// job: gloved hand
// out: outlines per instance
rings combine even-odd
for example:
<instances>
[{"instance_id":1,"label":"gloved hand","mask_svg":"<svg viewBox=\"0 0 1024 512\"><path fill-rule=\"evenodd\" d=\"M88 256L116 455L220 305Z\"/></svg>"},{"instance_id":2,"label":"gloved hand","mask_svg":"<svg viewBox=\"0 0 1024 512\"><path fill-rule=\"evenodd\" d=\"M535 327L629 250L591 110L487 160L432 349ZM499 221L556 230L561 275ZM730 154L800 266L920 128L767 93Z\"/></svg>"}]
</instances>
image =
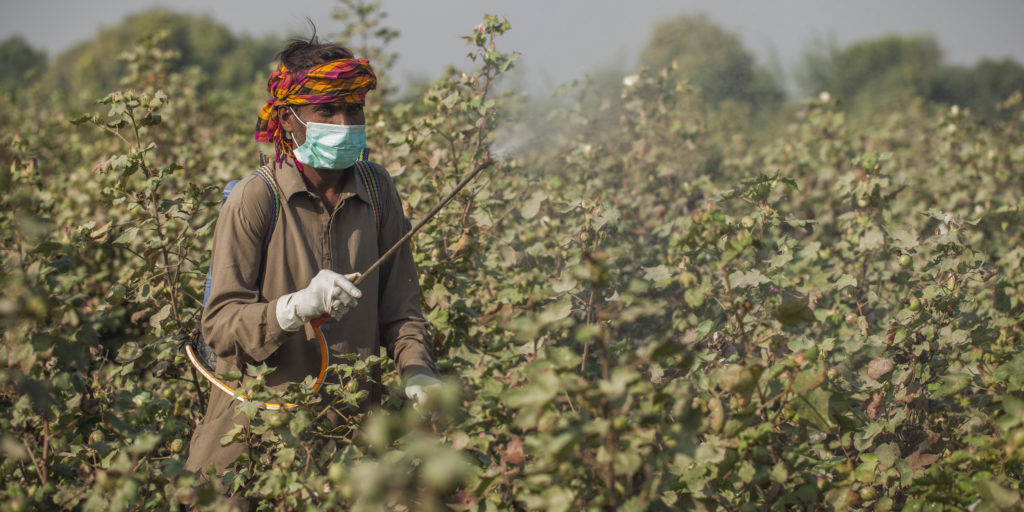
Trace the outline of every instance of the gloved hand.
<instances>
[{"instance_id":1,"label":"gloved hand","mask_svg":"<svg viewBox=\"0 0 1024 512\"><path fill-rule=\"evenodd\" d=\"M340 319L349 309L357 304L357 299L361 297L361 292L351 281L358 278L359 274L355 273L344 276L331 270L323 269L313 278L305 289L281 297L278 301L276 309L276 318L284 331L296 331L304 324L322 315L327 314L336 319Z\"/></svg>"},{"instance_id":2,"label":"gloved hand","mask_svg":"<svg viewBox=\"0 0 1024 512\"><path fill-rule=\"evenodd\" d=\"M415 407L419 408L426 404L429 396L440 391L443 385L441 381L433 377L421 374L417 374L409 378L406 383L405 392L408 398L415 401Z\"/></svg>"}]
</instances>

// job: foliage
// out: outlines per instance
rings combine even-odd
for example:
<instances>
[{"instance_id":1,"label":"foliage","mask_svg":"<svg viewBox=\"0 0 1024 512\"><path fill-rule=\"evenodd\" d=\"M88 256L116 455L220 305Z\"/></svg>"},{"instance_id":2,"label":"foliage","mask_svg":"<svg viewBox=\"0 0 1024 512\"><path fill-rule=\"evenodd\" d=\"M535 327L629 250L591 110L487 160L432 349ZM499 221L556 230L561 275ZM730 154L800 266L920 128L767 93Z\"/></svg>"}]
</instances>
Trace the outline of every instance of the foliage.
<instances>
[{"instance_id":1,"label":"foliage","mask_svg":"<svg viewBox=\"0 0 1024 512\"><path fill-rule=\"evenodd\" d=\"M926 95L930 100L969 108L981 118L988 119L1003 117L999 108L1000 104L1014 93L1024 88L1024 67L1009 58L999 61L984 59L972 67L944 66L937 72L937 76Z\"/></svg>"},{"instance_id":2,"label":"foliage","mask_svg":"<svg viewBox=\"0 0 1024 512\"><path fill-rule=\"evenodd\" d=\"M820 46L810 51L805 60L805 76L811 80L804 85L806 92L813 93L828 91L842 98L882 101L902 101L894 99L904 92L919 91L939 63L941 54L937 41L931 36L903 36L891 35L872 40L857 42L839 50L833 46Z\"/></svg>"},{"instance_id":3,"label":"foliage","mask_svg":"<svg viewBox=\"0 0 1024 512\"><path fill-rule=\"evenodd\" d=\"M372 155L394 173L409 217L417 221L467 171L488 169L412 241L441 372L450 385L427 418L403 400L394 368L382 358L337 357L324 393L308 393L307 381L282 390L266 387L267 366L248 366L244 393L258 400L284 396L299 406L288 411L264 411L254 401L238 407L253 421L222 439L248 447L235 468L223 475L186 473L187 440L201 418L210 388L194 376L178 348L178 338L194 325L221 186L253 169L257 149L250 139L256 96L215 98L203 93L196 69L180 69L165 40L150 35L126 52L124 87L100 97L101 112L72 117L46 101L29 101L0 128L10 163L0 170L0 278L4 368L0 369L0 499L8 509L216 509L220 492L242 492L266 510L399 508L421 510L926 509L1012 510L1020 507L1024 451L1024 357L1020 356L1024 310L1022 218L1024 101L1019 93L1001 102L1002 120L982 123L966 109L934 109L921 101L861 127L828 93L806 101L781 129L757 137L738 131L737 111L715 107L672 67L643 69L628 77L612 97L595 96L586 85L564 91L562 100L533 119L515 94L495 94L495 83L515 63L515 55L497 50L508 21L489 15L466 38L474 69L448 71L417 99L367 109ZM390 395L381 407L362 413L360 383L380 363ZM499 126L513 115L526 116L520 128ZM342 414L340 428L325 419Z\"/></svg>"},{"instance_id":4,"label":"foliage","mask_svg":"<svg viewBox=\"0 0 1024 512\"><path fill-rule=\"evenodd\" d=\"M1024 67L1008 59L1001 61L984 60L972 67L946 65L942 64L942 53L936 38L929 36L905 36L889 35L877 39L853 43L845 48L839 48L832 42L816 45L806 53L800 71L803 90L811 95L825 90L851 103L851 111L870 115L888 112L903 105L917 97L933 102L970 108L982 118L993 119L999 116L998 105L1013 93L1024 87Z\"/></svg>"},{"instance_id":5,"label":"foliage","mask_svg":"<svg viewBox=\"0 0 1024 512\"><path fill-rule=\"evenodd\" d=\"M400 35L397 30L380 25L387 14L382 10L380 1L350 0L340 0L340 4L332 14L332 18L341 22L344 28L338 38L338 43L351 48L357 55L370 60L378 77L378 86L375 94L379 97L387 98L393 91L394 87L388 84L390 80L388 73L393 67L398 55L387 50L388 44Z\"/></svg>"},{"instance_id":6,"label":"foliage","mask_svg":"<svg viewBox=\"0 0 1024 512\"><path fill-rule=\"evenodd\" d=\"M0 42L0 83L0 87L5 91L11 91L16 90L33 80L47 65L47 56L44 51L34 48L21 36L12 36Z\"/></svg>"},{"instance_id":7,"label":"foliage","mask_svg":"<svg viewBox=\"0 0 1024 512\"><path fill-rule=\"evenodd\" d=\"M235 36L225 27L206 15L177 14L157 7L128 17L117 25L103 30L92 40L72 48L57 56L48 71L48 79L75 109L107 91L123 86L120 79L126 74L119 58L124 50L132 47L140 37L166 32L166 46L176 52L177 58L168 62L171 71L182 71L191 67L198 67L204 79L204 92L211 90L236 90L251 86L254 81L263 80L279 44L272 38L255 39L248 36Z\"/></svg>"},{"instance_id":8,"label":"foliage","mask_svg":"<svg viewBox=\"0 0 1024 512\"><path fill-rule=\"evenodd\" d=\"M726 100L731 100L750 105L760 109L770 109L779 105L784 96L781 88L767 71L756 66L752 55L743 46L739 38L711 22L706 15L683 15L656 23L641 56L641 64L654 69L672 68L678 70L679 75L694 84L708 102L716 104Z\"/></svg>"}]
</instances>

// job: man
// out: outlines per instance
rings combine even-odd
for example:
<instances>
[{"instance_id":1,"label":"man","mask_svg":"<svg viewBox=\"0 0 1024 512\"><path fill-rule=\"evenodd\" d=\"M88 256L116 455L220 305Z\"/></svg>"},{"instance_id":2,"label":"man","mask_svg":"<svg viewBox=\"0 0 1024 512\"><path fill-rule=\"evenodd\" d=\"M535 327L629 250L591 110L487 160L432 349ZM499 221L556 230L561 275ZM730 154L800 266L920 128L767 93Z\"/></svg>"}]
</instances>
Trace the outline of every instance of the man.
<instances>
[{"instance_id":1,"label":"man","mask_svg":"<svg viewBox=\"0 0 1024 512\"><path fill-rule=\"evenodd\" d=\"M202 333L217 355L217 373L246 369L246 364L264 363L277 369L267 377L267 384L279 389L318 373L321 366L319 343L310 322L325 315L330 317L320 328L330 351L365 357L378 354L383 340L407 384L406 394L421 402L429 391L438 387L425 321L420 311L418 278L408 243L357 287L351 282L406 233L407 225L394 184L384 169L372 163L378 180L357 172L354 164L365 157L365 123L363 109L366 93L375 88L376 78L369 63L339 45L318 43L315 36L309 41L293 41L279 55L280 65L267 82L272 97L260 110L255 139L275 144L272 180L253 175L238 182L223 205L215 229L211 263L212 289L202 317ZM229 429L248 420L234 411L238 402L230 395L214 388L205 417L193 434L186 468L194 472L212 465L221 473L247 448L239 442L222 447L219 440ZM374 382L362 384L369 392L368 404L381 403L380 369L374 371Z\"/></svg>"}]
</instances>

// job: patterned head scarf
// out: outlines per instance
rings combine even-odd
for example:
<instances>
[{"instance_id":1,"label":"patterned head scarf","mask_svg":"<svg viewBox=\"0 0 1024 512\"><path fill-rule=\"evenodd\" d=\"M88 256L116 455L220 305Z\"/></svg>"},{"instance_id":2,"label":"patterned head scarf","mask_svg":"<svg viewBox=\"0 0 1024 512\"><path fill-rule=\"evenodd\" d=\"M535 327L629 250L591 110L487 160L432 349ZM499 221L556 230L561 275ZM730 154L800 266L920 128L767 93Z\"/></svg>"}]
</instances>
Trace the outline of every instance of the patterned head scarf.
<instances>
[{"instance_id":1,"label":"patterned head scarf","mask_svg":"<svg viewBox=\"0 0 1024 512\"><path fill-rule=\"evenodd\" d=\"M285 136L276 113L276 108L282 105L297 105L331 103L339 101L352 103L365 104L365 94L376 87L377 79L368 61L361 59L341 59L325 63L307 70L289 71L282 62L277 71L270 74L267 89L272 97L260 109L255 134L255 141L275 143L275 163L279 164L286 157L294 159L294 142Z\"/></svg>"}]
</instances>

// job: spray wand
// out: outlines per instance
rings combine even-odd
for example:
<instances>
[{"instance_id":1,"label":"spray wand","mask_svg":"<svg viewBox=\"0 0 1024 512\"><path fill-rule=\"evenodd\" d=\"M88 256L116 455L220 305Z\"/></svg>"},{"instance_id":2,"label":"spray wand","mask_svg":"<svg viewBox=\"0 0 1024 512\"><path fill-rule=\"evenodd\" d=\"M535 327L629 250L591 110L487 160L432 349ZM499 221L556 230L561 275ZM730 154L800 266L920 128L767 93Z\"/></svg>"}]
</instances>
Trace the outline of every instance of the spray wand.
<instances>
[{"instance_id":1,"label":"spray wand","mask_svg":"<svg viewBox=\"0 0 1024 512\"><path fill-rule=\"evenodd\" d=\"M466 186L481 172L495 163L488 153L484 160L478 163L473 170L462 179L449 194L409 231L381 256L365 271L360 274L352 283L357 286L365 280L367 276L376 270L404 244L433 218ZM314 319L310 323L316 329L331 317L326 314Z\"/></svg>"}]
</instances>

